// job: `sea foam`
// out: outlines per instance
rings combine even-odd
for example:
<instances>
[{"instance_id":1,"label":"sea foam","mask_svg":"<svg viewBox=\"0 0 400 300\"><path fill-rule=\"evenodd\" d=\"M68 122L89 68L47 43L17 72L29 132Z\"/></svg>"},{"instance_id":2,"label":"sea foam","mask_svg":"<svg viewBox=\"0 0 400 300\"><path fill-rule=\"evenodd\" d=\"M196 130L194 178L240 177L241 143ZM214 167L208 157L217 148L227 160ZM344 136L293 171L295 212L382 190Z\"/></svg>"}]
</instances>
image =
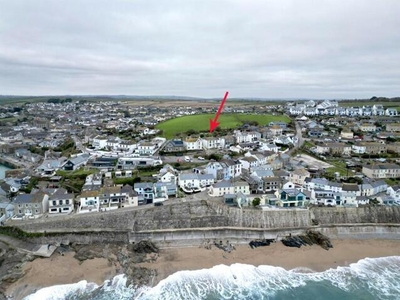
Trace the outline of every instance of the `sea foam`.
<instances>
[{"instance_id":1,"label":"sea foam","mask_svg":"<svg viewBox=\"0 0 400 300\"><path fill-rule=\"evenodd\" d=\"M24 300L64 300L67 296L72 294L76 295L81 294L86 292L89 293L99 287L94 283L89 283L85 280L80 281L80 282L73 284L56 285L54 286L43 288L32 294L24 298Z\"/></svg>"}]
</instances>

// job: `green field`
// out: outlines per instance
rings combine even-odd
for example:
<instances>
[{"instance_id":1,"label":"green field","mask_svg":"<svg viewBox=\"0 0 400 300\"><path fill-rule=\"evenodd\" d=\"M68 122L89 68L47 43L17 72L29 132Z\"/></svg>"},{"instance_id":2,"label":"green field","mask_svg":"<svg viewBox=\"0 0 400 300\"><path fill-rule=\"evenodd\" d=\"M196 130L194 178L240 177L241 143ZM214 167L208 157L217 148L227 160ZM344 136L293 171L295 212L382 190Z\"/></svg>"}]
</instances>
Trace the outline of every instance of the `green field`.
<instances>
[{"instance_id":1,"label":"green field","mask_svg":"<svg viewBox=\"0 0 400 300\"><path fill-rule=\"evenodd\" d=\"M211 114L202 114L198 115L186 116L168 120L157 125L156 128L164 131L164 136L169 139L175 136L176 134L188 131L189 130L202 131L207 132L209 129L209 120L214 118L215 115ZM290 118L286 116L280 115L268 115L246 114L221 114L218 120L222 129L230 129L235 128L249 121L256 121L260 125L266 125L272 122L279 121L290 122Z\"/></svg>"}]
</instances>

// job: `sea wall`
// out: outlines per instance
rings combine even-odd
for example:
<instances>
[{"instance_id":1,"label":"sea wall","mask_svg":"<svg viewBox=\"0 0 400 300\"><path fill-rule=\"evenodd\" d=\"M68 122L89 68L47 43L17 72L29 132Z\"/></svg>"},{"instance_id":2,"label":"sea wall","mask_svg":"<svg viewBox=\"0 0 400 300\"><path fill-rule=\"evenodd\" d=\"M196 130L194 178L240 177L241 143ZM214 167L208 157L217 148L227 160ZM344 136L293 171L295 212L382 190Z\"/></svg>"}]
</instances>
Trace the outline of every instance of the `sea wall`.
<instances>
[{"instance_id":1,"label":"sea wall","mask_svg":"<svg viewBox=\"0 0 400 300\"><path fill-rule=\"evenodd\" d=\"M256 209L242 209L226 206L215 200L199 201L166 204L161 207L142 207L121 209L117 211L45 218L39 220L9 221L8 226L15 226L25 231L35 233L47 233L44 237L36 238L36 242L45 243L65 241L82 243L101 242L134 242L144 239L150 239L164 246L197 245L206 240L231 240L237 243L245 243L252 239L267 238L275 238L280 235L293 234L303 232L309 228L315 228L333 238L400 238L400 207L329 208L260 210Z\"/></svg>"},{"instance_id":2,"label":"sea wall","mask_svg":"<svg viewBox=\"0 0 400 300\"><path fill-rule=\"evenodd\" d=\"M373 224L337 224L339 225L323 226L316 229L333 239L393 239L400 240L400 224L379 224L381 225Z\"/></svg>"},{"instance_id":3,"label":"sea wall","mask_svg":"<svg viewBox=\"0 0 400 300\"><path fill-rule=\"evenodd\" d=\"M374 223L381 223L400 224L400 207L390 206L372 206L370 207L348 208L314 208L310 210L310 218L316 220L319 224L323 225L340 224L351 224Z\"/></svg>"},{"instance_id":4,"label":"sea wall","mask_svg":"<svg viewBox=\"0 0 400 300\"><path fill-rule=\"evenodd\" d=\"M126 244L129 243L129 232L125 231L105 231L92 231L70 232L54 232L50 234L46 234L41 237L29 238L28 240L33 243L40 244L54 244L54 245L75 243L82 244L105 243L113 243L115 244L122 243Z\"/></svg>"},{"instance_id":5,"label":"sea wall","mask_svg":"<svg viewBox=\"0 0 400 300\"><path fill-rule=\"evenodd\" d=\"M167 205L160 207L139 207L135 209L124 209L108 212L85 214L77 214L69 216L54 216L38 220L10 221L10 226L16 226L26 231L33 232L50 232L60 230L70 231L75 230L103 229L108 230L112 229L121 230L131 230L135 232L149 230L194 228L215 227L240 227L265 229L274 228L291 228L306 227L311 225L310 214L307 209L279 210L264 211L257 209L240 209L226 206L210 200L206 201L186 202Z\"/></svg>"},{"instance_id":6,"label":"sea wall","mask_svg":"<svg viewBox=\"0 0 400 300\"><path fill-rule=\"evenodd\" d=\"M22 165L17 164L13 161L4 156L0 156L0 164L12 169L17 169L22 167Z\"/></svg>"},{"instance_id":7,"label":"sea wall","mask_svg":"<svg viewBox=\"0 0 400 300\"><path fill-rule=\"evenodd\" d=\"M228 242L236 245L239 244L246 244L253 240L260 239L279 239L290 234L299 234L304 233L307 228L293 228L271 229L255 229L228 227L221 228L204 228L159 230L153 231L131 232L129 235L129 242L134 243L144 240L150 240L162 248L199 246L208 241L211 242L224 243Z\"/></svg>"}]
</instances>

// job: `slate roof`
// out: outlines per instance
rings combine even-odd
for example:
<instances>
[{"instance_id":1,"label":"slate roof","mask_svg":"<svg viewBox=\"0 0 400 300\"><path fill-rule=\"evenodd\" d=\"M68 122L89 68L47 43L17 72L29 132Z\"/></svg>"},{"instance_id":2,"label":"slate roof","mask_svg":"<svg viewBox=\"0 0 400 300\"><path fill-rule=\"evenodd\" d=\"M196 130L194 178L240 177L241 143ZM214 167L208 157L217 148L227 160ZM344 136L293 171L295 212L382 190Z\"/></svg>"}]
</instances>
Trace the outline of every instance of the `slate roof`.
<instances>
[{"instance_id":1,"label":"slate roof","mask_svg":"<svg viewBox=\"0 0 400 300\"><path fill-rule=\"evenodd\" d=\"M213 185L214 188L228 188L232 186L232 183L229 181L223 181L219 182Z\"/></svg>"},{"instance_id":2,"label":"slate roof","mask_svg":"<svg viewBox=\"0 0 400 300\"><path fill-rule=\"evenodd\" d=\"M134 186L135 189L138 189L142 188L140 189L151 188L152 190L153 186L153 183L149 182L145 182L141 183L135 183Z\"/></svg>"},{"instance_id":3,"label":"slate roof","mask_svg":"<svg viewBox=\"0 0 400 300\"><path fill-rule=\"evenodd\" d=\"M344 192L353 191L359 191L359 186L356 184L347 183L343 183L342 186L342 188Z\"/></svg>"},{"instance_id":4,"label":"slate roof","mask_svg":"<svg viewBox=\"0 0 400 300\"><path fill-rule=\"evenodd\" d=\"M179 180L198 180L198 178L197 174L194 174L191 173L187 174L180 174L179 176Z\"/></svg>"},{"instance_id":5,"label":"slate roof","mask_svg":"<svg viewBox=\"0 0 400 300\"><path fill-rule=\"evenodd\" d=\"M14 201L14 203L18 204L31 203L40 203L43 201L44 195L43 193L37 193L35 194L21 194L16 197Z\"/></svg>"}]
</instances>

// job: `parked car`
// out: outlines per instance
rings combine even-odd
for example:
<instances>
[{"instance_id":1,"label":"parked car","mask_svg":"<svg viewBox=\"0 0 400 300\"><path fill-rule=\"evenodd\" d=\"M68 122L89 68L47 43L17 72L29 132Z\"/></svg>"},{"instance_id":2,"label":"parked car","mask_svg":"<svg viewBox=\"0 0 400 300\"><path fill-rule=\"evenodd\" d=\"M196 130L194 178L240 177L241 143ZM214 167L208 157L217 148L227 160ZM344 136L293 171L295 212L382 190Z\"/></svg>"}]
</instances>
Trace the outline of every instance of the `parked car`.
<instances>
[{"instance_id":1,"label":"parked car","mask_svg":"<svg viewBox=\"0 0 400 300\"><path fill-rule=\"evenodd\" d=\"M161 202L158 202L154 203L154 206L163 206L163 203Z\"/></svg>"},{"instance_id":2,"label":"parked car","mask_svg":"<svg viewBox=\"0 0 400 300\"><path fill-rule=\"evenodd\" d=\"M197 158L200 160L204 160L204 158L200 156Z\"/></svg>"}]
</instances>

